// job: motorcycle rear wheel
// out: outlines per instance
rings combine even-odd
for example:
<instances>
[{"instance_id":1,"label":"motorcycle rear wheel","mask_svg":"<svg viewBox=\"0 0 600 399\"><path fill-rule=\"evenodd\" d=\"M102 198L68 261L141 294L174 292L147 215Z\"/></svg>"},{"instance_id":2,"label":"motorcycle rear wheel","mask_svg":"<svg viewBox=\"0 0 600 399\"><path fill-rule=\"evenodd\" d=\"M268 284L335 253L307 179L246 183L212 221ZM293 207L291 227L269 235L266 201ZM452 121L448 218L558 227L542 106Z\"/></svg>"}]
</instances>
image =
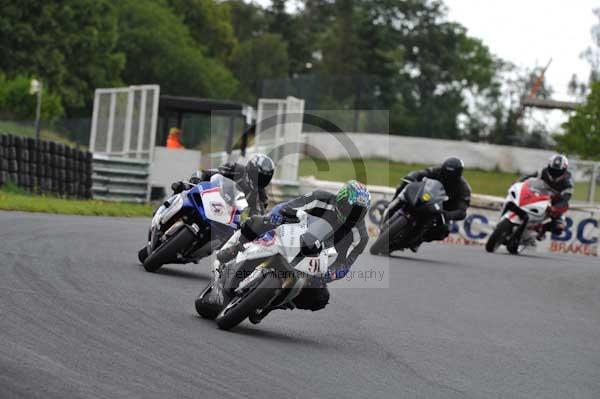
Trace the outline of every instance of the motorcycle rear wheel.
<instances>
[{"instance_id":1,"label":"motorcycle rear wheel","mask_svg":"<svg viewBox=\"0 0 600 399\"><path fill-rule=\"evenodd\" d=\"M492 253L496 251L501 245L505 243L506 238L512 234L514 226L508 219L504 218L498 224L486 242L485 247L487 252Z\"/></svg>"},{"instance_id":2,"label":"motorcycle rear wheel","mask_svg":"<svg viewBox=\"0 0 600 399\"><path fill-rule=\"evenodd\" d=\"M216 322L219 329L225 330L229 330L241 323L244 320L254 311L267 303L273 296L275 290L281 288L281 280L271 274L267 273L262 281L258 285L258 286L242 297L237 296L232 299L232 302L238 302L231 306L231 301L219 314L216 318Z\"/></svg>"},{"instance_id":3,"label":"motorcycle rear wheel","mask_svg":"<svg viewBox=\"0 0 600 399\"><path fill-rule=\"evenodd\" d=\"M187 227L183 225L183 227L161 244L144 260L143 265L146 271L151 272L155 272L163 265L177 260L177 255L182 253L191 246L195 239L194 233Z\"/></svg>"}]
</instances>

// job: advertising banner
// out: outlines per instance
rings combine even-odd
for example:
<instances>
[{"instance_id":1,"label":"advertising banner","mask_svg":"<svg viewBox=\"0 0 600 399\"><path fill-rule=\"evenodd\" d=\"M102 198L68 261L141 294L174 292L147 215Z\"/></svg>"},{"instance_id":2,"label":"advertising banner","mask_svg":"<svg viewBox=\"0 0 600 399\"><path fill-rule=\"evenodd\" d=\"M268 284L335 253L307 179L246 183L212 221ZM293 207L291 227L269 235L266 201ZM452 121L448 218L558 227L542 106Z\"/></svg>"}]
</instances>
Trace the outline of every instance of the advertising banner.
<instances>
[{"instance_id":1,"label":"advertising banner","mask_svg":"<svg viewBox=\"0 0 600 399\"><path fill-rule=\"evenodd\" d=\"M592 256L598 256L598 239L600 232L599 223L600 215L598 211L583 210L575 208L568 211L566 215L566 230L560 235L547 234L545 239L537 243L536 250L540 252L546 252ZM445 243L460 245L484 245L500 218L500 211L471 207L468 211L468 217L463 221L452 223L450 236L446 238ZM373 206L368 219L368 227L370 236L378 236L377 222L379 209L384 209L387 204L389 196L373 193Z\"/></svg>"}]
</instances>

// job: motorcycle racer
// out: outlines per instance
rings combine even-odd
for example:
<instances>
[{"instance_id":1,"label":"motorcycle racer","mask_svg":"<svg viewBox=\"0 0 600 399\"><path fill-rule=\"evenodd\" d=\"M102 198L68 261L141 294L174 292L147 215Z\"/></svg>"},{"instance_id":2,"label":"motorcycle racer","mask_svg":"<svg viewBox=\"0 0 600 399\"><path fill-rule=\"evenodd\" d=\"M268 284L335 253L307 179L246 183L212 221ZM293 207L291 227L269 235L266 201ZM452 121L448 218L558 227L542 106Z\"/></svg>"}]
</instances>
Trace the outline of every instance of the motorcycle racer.
<instances>
[{"instance_id":1,"label":"motorcycle racer","mask_svg":"<svg viewBox=\"0 0 600 399\"><path fill-rule=\"evenodd\" d=\"M437 223L430 227L423 237L424 241L442 240L448 236L450 231L449 226L449 221L456 220L462 220L466 218L466 212L470 204L471 196L471 189L466 179L462 176L464 167L464 162L460 159L456 157L448 157L442 162L440 166L427 168L423 170L410 172L404 179L403 183L398 187L385 215L386 219L392 216L402 205L398 197L402 191L409 183L414 182L421 181L425 178L435 179L442 183L449 198L443 205L443 211L444 221ZM418 246L410 249L416 252Z\"/></svg>"},{"instance_id":2,"label":"motorcycle racer","mask_svg":"<svg viewBox=\"0 0 600 399\"><path fill-rule=\"evenodd\" d=\"M564 216L569 207L569 203L574 191L574 185L573 178L568 169L569 164L566 156L559 154L551 156L546 166L541 170L535 173L523 176L518 180L522 182L533 177L540 178L553 190L554 194L552 197L549 213L551 221L545 224L539 232L538 239L542 240L548 230L555 234L559 235L564 231L566 224Z\"/></svg>"},{"instance_id":3,"label":"motorcycle racer","mask_svg":"<svg viewBox=\"0 0 600 399\"><path fill-rule=\"evenodd\" d=\"M356 181L349 181L342 186L336 194L320 190L316 190L299 197L278 205L266 216L256 215L245 221L240 231L238 242L230 242L217 253L218 262L215 268L215 279L212 285L220 285L221 267L236 256L238 252L244 250L243 244L254 240L267 232L284 223L297 223L296 212L302 210L311 215L321 219L331 226L333 234L333 244L338 254L337 259L329 268L329 272L324 279L315 279L293 301L297 308L315 311L324 308L329 302L329 291L326 284L345 277L358 257L364 250L368 242L368 234L364 218L370 205L370 194L366 186ZM214 298L206 298L214 306L219 299ZM311 241L317 243L317 239L304 237L305 241Z\"/></svg>"},{"instance_id":4,"label":"motorcycle racer","mask_svg":"<svg viewBox=\"0 0 600 399\"><path fill-rule=\"evenodd\" d=\"M266 188L273 177L275 166L271 158L263 154L254 154L245 165L237 163L227 163L217 168L203 170L195 172L191 177L188 182L179 181L172 184L173 193L176 194L190 188L190 186L203 181L209 181L212 176L216 174L220 174L236 182L239 188L244 192L250 211L250 215L259 214L264 214L268 206L268 196L266 192Z\"/></svg>"}]
</instances>

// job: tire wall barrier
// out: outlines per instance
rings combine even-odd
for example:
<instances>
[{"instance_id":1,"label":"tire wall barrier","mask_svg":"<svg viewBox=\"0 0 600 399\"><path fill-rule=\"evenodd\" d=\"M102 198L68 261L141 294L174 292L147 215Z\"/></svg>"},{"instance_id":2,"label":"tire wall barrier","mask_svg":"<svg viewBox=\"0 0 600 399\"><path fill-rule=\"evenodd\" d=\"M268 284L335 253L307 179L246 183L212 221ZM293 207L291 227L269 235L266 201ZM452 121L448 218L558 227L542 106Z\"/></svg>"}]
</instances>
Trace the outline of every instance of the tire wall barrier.
<instances>
[{"instance_id":1,"label":"tire wall barrier","mask_svg":"<svg viewBox=\"0 0 600 399\"><path fill-rule=\"evenodd\" d=\"M71 198L91 198L92 176L92 156L90 152L84 151L51 141L37 140L33 138L14 135L0 132L0 186L10 182L32 193L41 194L51 194Z\"/></svg>"}]
</instances>

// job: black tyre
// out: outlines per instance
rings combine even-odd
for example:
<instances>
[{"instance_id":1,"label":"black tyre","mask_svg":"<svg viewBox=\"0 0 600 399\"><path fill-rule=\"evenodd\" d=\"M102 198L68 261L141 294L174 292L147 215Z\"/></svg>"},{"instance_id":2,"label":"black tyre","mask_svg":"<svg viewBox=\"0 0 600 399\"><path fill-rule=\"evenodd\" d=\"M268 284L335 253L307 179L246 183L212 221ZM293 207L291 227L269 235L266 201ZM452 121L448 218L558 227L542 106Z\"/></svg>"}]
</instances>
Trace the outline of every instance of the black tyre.
<instances>
[{"instance_id":1,"label":"black tyre","mask_svg":"<svg viewBox=\"0 0 600 399\"><path fill-rule=\"evenodd\" d=\"M514 255L518 255L519 254L525 249L525 245L522 245L520 239L513 238L508 242L507 246L506 246L509 253Z\"/></svg>"},{"instance_id":2,"label":"black tyre","mask_svg":"<svg viewBox=\"0 0 600 399\"><path fill-rule=\"evenodd\" d=\"M376 240L370 248L370 253L374 255L382 254L385 255L389 255L392 249L394 242L406 227L408 221L404 216L400 216L394 221L390 225L387 229L380 233L380 234Z\"/></svg>"},{"instance_id":3,"label":"black tyre","mask_svg":"<svg viewBox=\"0 0 600 399\"><path fill-rule=\"evenodd\" d=\"M511 235L514 227L512 223L508 219L504 218L499 222L494 230L488 239L485 246L487 252L492 253L505 243L506 239Z\"/></svg>"},{"instance_id":4,"label":"black tyre","mask_svg":"<svg viewBox=\"0 0 600 399\"><path fill-rule=\"evenodd\" d=\"M144 261L143 264L146 271L151 272L155 272L163 265L177 260L177 256L182 253L191 246L195 239L195 235L190 229L184 226L182 228L170 237L150 254Z\"/></svg>"},{"instance_id":5,"label":"black tyre","mask_svg":"<svg viewBox=\"0 0 600 399\"><path fill-rule=\"evenodd\" d=\"M368 215L369 213L369 218L371 222L375 224L380 225L382 217L389 204L389 201L385 200L379 200L369 208Z\"/></svg>"},{"instance_id":6,"label":"black tyre","mask_svg":"<svg viewBox=\"0 0 600 399\"><path fill-rule=\"evenodd\" d=\"M218 315L216 319L217 326L223 330L229 330L236 326L248 317L251 313L265 305L274 295L274 291L281 288L281 280L269 273L266 273L263 281L260 282L256 288L247 293L247 295L240 297L236 296L232 300Z\"/></svg>"},{"instance_id":7,"label":"black tyre","mask_svg":"<svg viewBox=\"0 0 600 399\"><path fill-rule=\"evenodd\" d=\"M138 258L141 264L144 264L144 262L148 256L148 250L147 246L144 246L143 248L138 251Z\"/></svg>"},{"instance_id":8,"label":"black tyre","mask_svg":"<svg viewBox=\"0 0 600 399\"><path fill-rule=\"evenodd\" d=\"M205 296L210 294L213 288L213 284L211 284L203 290L195 300L195 307L198 314L202 317L208 319L213 320L217 317L221 310L221 307L216 304L210 304L205 302L204 299Z\"/></svg>"}]
</instances>

